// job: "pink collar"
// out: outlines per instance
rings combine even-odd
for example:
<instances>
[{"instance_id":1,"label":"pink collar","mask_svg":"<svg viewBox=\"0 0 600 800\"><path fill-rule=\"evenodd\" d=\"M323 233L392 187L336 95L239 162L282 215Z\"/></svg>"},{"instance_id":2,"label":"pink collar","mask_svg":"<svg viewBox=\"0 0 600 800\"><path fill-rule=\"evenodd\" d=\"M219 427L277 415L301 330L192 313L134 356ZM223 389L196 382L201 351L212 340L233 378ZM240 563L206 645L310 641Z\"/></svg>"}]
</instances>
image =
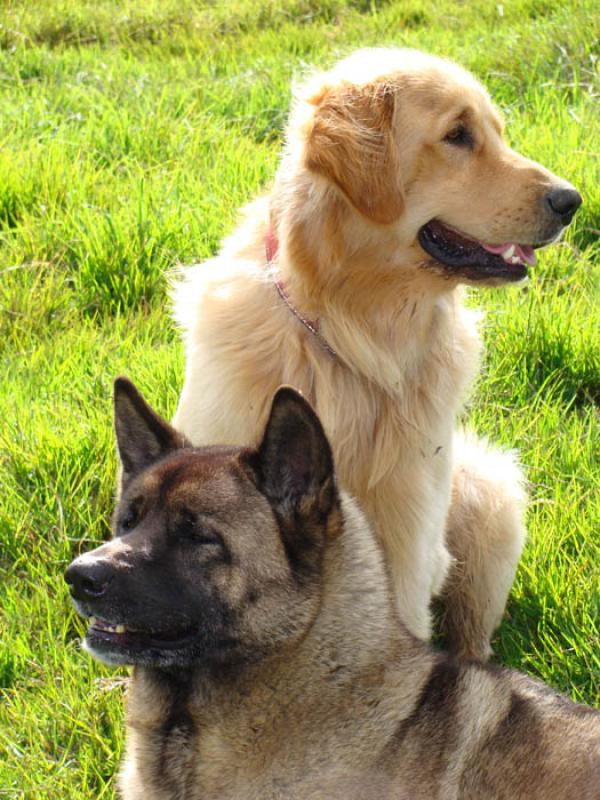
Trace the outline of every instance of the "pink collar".
<instances>
[{"instance_id":1,"label":"pink collar","mask_svg":"<svg viewBox=\"0 0 600 800\"><path fill-rule=\"evenodd\" d=\"M279 247L278 240L270 227L265 237L265 248L267 264L273 271L273 279L278 292L281 298L295 316L317 339L324 350L331 356L337 358L337 353L329 344L319 331L319 320L311 320L302 315L294 306L288 294L283 281L278 277L278 273L275 261Z\"/></svg>"}]
</instances>

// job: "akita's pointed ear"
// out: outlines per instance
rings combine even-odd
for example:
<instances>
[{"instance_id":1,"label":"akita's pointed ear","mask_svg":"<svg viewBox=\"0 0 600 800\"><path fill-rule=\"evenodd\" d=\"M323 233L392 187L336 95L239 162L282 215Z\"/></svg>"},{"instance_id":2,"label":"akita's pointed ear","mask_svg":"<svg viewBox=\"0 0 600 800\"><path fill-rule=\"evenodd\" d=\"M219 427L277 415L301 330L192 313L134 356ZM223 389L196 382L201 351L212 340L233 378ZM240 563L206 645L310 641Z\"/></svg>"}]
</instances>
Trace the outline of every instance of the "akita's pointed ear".
<instances>
[{"instance_id":1,"label":"akita's pointed ear","mask_svg":"<svg viewBox=\"0 0 600 800\"><path fill-rule=\"evenodd\" d=\"M131 478L171 451L186 445L185 438L153 411L131 381L123 377L118 377L114 384L114 420L118 449L122 466L122 483L124 484Z\"/></svg>"},{"instance_id":2,"label":"akita's pointed ear","mask_svg":"<svg viewBox=\"0 0 600 800\"><path fill-rule=\"evenodd\" d=\"M301 394L289 387L281 387L275 395L262 440L257 450L249 459L258 480L258 486L284 518L296 518L313 514L328 515L335 500L336 493L332 452L319 418Z\"/></svg>"},{"instance_id":3,"label":"akita's pointed ear","mask_svg":"<svg viewBox=\"0 0 600 800\"><path fill-rule=\"evenodd\" d=\"M346 83L331 87L323 87L307 101L316 107L306 146L306 164L309 169L327 177L333 181L357 210L372 221L381 224L390 224L400 217L404 209L404 194L394 130L395 94L393 88L380 81L362 86Z\"/></svg>"}]
</instances>

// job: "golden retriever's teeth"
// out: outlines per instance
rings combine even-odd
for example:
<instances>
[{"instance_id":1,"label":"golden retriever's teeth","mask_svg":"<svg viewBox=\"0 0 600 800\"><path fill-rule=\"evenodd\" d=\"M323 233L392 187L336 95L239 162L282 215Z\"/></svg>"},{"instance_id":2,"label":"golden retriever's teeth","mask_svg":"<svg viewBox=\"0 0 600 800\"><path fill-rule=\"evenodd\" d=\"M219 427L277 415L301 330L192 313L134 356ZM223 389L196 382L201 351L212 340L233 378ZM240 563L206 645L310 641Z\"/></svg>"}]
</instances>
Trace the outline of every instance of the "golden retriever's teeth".
<instances>
[{"instance_id":1,"label":"golden retriever's teeth","mask_svg":"<svg viewBox=\"0 0 600 800\"><path fill-rule=\"evenodd\" d=\"M116 626L115 631L116 633L120 634L125 633L126 629L124 625L120 624Z\"/></svg>"},{"instance_id":2,"label":"golden retriever's teeth","mask_svg":"<svg viewBox=\"0 0 600 800\"><path fill-rule=\"evenodd\" d=\"M516 249L514 245L510 245L507 249L502 252L503 259L507 261L507 262L514 263L512 260L513 257Z\"/></svg>"}]
</instances>

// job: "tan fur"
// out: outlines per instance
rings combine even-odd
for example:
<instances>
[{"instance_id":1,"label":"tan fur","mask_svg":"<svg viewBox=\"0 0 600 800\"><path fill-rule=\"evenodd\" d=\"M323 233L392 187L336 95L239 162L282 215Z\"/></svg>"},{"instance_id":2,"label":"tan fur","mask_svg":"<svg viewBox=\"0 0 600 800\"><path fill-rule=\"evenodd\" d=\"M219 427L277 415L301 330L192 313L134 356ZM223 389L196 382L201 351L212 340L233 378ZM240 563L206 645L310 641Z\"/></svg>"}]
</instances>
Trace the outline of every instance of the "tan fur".
<instances>
[{"instance_id":1,"label":"tan fur","mask_svg":"<svg viewBox=\"0 0 600 800\"><path fill-rule=\"evenodd\" d=\"M457 667L413 638L398 620L381 553L356 505L347 497L343 501L343 532L330 539L324 564L324 581L318 618L298 645L281 647L278 654L243 669L198 672L186 685L184 704L179 699L181 675L173 674L171 682L158 680L150 670L136 668L127 697L127 758L119 781L124 800L475 800L598 800L600 796L600 715L587 708L575 706L534 681L515 673L470 665Z\"/></svg>"},{"instance_id":2,"label":"tan fur","mask_svg":"<svg viewBox=\"0 0 600 800\"><path fill-rule=\"evenodd\" d=\"M476 663L459 662L434 651L408 631L398 612L383 551L356 502L338 489L331 449L319 420L305 399L287 387L277 392L257 448L194 447L150 409L132 384L120 378L115 385L115 412L118 447L124 469L122 495L113 519L114 539L75 560L65 573L78 611L91 620L84 647L106 663L135 665L127 699L127 745L120 786L124 800L575 800L600 799L600 712L571 702L523 675Z\"/></svg>"},{"instance_id":3,"label":"tan fur","mask_svg":"<svg viewBox=\"0 0 600 800\"><path fill-rule=\"evenodd\" d=\"M502 123L485 90L468 73L451 63L411 51L375 50L356 53L329 72L317 76L299 93L290 121L285 152L271 194L248 207L244 221L213 260L188 270L175 291L175 315L185 330L187 358L186 379L174 423L195 443L256 441L273 392L282 382L298 387L315 406L331 440L342 484L359 499L383 544L392 571L398 604L411 631L424 639L431 635L430 600L445 587L447 631L459 653L485 659L492 631L500 620L524 539L522 477L511 456L490 452L474 442L465 468L454 427L466 393L478 370L480 350L476 313L463 307L460 281L437 267L416 241L417 230L434 217L487 243L540 241L545 235L541 199L552 186L567 184L506 146L501 135ZM333 359L281 301L266 266L264 238L271 227L279 241L277 264L296 309L320 322L320 331L339 356ZM451 148L441 140L458 120L467 121L478 137L472 154Z\"/></svg>"}]
</instances>

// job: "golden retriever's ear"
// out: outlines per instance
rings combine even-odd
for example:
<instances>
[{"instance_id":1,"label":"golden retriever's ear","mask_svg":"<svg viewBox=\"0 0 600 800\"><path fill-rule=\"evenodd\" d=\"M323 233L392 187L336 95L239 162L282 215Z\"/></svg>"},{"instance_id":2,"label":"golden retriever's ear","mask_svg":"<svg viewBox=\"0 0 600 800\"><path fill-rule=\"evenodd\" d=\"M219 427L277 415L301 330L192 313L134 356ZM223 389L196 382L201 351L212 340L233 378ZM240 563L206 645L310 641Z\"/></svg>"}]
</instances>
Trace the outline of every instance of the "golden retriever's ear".
<instances>
[{"instance_id":1,"label":"golden retriever's ear","mask_svg":"<svg viewBox=\"0 0 600 800\"><path fill-rule=\"evenodd\" d=\"M306 164L308 168L333 180L359 212L376 223L388 224L398 219L404 208L404 197L393 130L395 100L393 88L379 82L363 86L348 84L322 90L308 101L317 107L307 141Z\"/></svg>"}]
</instances>

